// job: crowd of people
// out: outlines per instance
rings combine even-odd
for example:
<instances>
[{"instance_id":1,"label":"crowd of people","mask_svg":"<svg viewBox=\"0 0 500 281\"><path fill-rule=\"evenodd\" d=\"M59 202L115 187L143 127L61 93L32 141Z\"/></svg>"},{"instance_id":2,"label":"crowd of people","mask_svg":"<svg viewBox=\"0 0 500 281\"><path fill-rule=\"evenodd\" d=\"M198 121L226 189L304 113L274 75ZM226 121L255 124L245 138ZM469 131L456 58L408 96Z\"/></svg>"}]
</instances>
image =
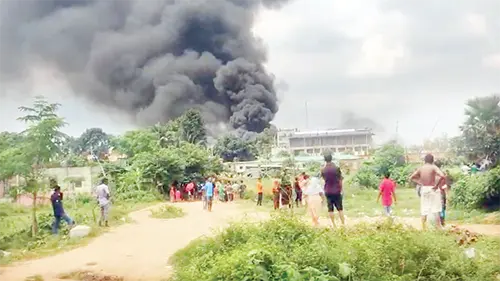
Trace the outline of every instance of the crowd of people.
<instances>
[{"instance_id":1,"label":"crowd of people","mask_svg":"<svg viewBox=\"0 0 500 281\"><path fill-rule=\"evenodd\" d=\"M231 202L235 200L235 194L241 199L245 197L246 186L242 180L226 179L218 179L214 177L208 177L205 182L198 182L192 181L184 183L180 183L175 180L170 187L170 200L172 203L186 201L193 201L200 200L204 202L204 209L211 211L211 205L214 199L223 202Z\"/></svg>"},{"instance_id":2,"label":"crowd of people","mask_svg":"<svg viewBox=\"0 0 500 281\"><path fill-rule=\"evenodd\" d=\"M324 159L325 164L317 174L310 176L304 172L294 178L294 182L289 182L286 177L273 180L272 189L274 209L287 208L306 206L311 216L314 225L318 225L322 206L326 203L332 227L336 227L334 211L337 210L341 225L345 225L345 219L343 211L343 177L340 168L332 162L332 154L327 154ZM428 216L434 218L439 229L445 224L446 200L450 185L445 174L441 171L439 162L434 163L434 157L429 153L424 160L424 164L410 176L410 180L417 184L417 191L420 198L420 208L423 228L425 229ZM242 200L245 196L246 186L242 180L238 181L233 179L218 179L210 176L206 181L197 183L193 181L181 183L174 181L170 187L170 199L171 203L185 201L202 200L204 209L212 211L214 199L223 202L233 202L236 193ZM64 210L62 202L63 194L57 182L51 181L53 192L51 199L55 219L52 228L53 233L57 235L61 221L65 221L72 227L75 223ZM379 186L377 202L381 199L384 212L387 216L392 216L392 206L396 201L396 185L387 171ZM110 193L106 178L96 187L95 196L101 213L99 225L108 226L108 217L110 206ZM256 186L257 198L257 206L262 206L264 189L262 179L258 178Z\"/></svg>"},{"instance_id":3,"label":"crowd of people","mask_svg":"<svg viewBox=\"0 0 500 281\"><path fill-rule=\"evenodd\" d=\"M332 227L336 227L334 211L337 210L341 225L345 225L345 217L343 211L343 177L340 168L332 162L332 155L325 155L325 164L317 174L310 176L304 172L297 176L293 184L284 184L277 179L273 180L272 192L274 209L291 208L294 204L297 208L305 204L315 226L317 225L322 206L326 203ZM422 226L425 230L428 217L435 221L438 228L442 228L445 223L447 197L450 187L450 183L445 175L441 170L441 163L436 160L435 164L433 155L427 154L424 160L424 164L410 176L410 180L417 185L417 191L420 198L420 207ZM395 181L391 179L390 173L386 172L380 183L378 195L376 200L381 203L385 215L391 217L393 204L397 202ZM256 185L257 199L257 206L261 206L263 198L263 188L262 181L259 177ZM295 199L292 203L292 195L295 194Z\"/></svg>"}]
</instances>

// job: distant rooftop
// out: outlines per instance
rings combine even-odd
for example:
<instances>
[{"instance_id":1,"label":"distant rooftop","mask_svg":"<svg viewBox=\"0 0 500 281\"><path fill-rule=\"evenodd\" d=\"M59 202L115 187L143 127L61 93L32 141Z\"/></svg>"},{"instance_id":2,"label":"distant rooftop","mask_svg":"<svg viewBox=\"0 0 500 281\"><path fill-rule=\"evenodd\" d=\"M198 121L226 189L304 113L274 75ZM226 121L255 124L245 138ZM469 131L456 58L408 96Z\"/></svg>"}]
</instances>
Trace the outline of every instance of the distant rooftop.
<instances>
[{"instance_id":1,"label":"distant rooftop","mask_svg":"<svg viewBox=\"0 0 500 281\"><path fill-rule=\"evenodd\" d=\"M372 129L368 128L363 128L365 129L334 129L326 130L304 131L298 131L293 133L292 138L295 137L313 136L326 135L350 135L355 134L353 135L362 134L372 134Z\"/></svg>"}]
</instances>

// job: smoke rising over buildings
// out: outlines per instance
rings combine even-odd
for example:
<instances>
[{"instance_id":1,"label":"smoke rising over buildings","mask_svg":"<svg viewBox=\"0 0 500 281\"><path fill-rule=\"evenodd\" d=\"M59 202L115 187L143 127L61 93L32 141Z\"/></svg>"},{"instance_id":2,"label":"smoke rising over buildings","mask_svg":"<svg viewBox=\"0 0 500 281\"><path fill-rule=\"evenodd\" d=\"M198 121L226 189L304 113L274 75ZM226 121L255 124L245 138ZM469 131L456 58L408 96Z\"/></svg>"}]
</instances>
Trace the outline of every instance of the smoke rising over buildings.
<instances>
[{"instance_id":1,"label":"smoke rising over buildings","mask_svg":"<svg viewBox=\"0 0 500 281\"><path fill-rule=\"evenodd\" d=\"M223 122L240 131L260 132L267 127L278 110L274 79L263 67L266 57L265 49L251 31L258 7L277 8L286 0L201 0L197 1L175 0L102 0L2 0L0 4L0 78L2 83L25 80L29 69L38 66L57 69L70 84L76 94L84 96L91 102L119 109L135 117L138 124L149 124L166 121L179 115L188 108L200 108L208 124Z\"/></svg>"},{"instance_id":2,"label":"smoke rising over buildings","mask_svg":"<svg viewBox=\"0 0 500 281\"><path fill-rule=\"evenodd\" d=\"M340 119L340 129L349 129L356 128L354 129L368 128L372 129L375 133L384 133L384 127L372 119L359 116L355 113L351 111L342 111Z\"/></svg>"}]
</instances>

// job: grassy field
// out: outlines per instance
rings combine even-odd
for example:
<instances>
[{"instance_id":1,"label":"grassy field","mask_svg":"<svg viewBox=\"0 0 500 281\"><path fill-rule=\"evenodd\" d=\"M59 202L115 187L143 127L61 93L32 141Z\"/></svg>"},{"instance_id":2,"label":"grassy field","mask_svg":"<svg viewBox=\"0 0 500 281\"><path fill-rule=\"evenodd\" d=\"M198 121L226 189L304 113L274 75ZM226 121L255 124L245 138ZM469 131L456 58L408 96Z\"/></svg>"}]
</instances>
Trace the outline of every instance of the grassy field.
<instances>
[{"instance_id":1,"label":"grassy field","mask_svg":"<svg viewBox=\"0 0 500 281\"><path fill-rule=\"evenodd\" d=\"M346 217L362 217L366 216L371 217L381 216L383 211L381 204L376 202L378 191L370 189L351 188L348 186L344 186L344 198L343 203ZM485 224L500 224L500 212L487 212L479 210L472 210L474 211L455 209L448 207L447 214L447 218L448 222L472 223ZM396 191L398 201L393 207L394 216L407 217L419 217L420 200L414 188L399 187ZM272 179L263 179L264 191L266 195L263 203L262 210L271 211L273 206L271 195L272 191ZM241 203L250 208L255 206L255 200L256 180L248 180L246 183L250 200ZM302 207L295 210L298 214L306 214L306 208ZM323 215L326 216L326 207L325 205Z\"/></svg>"},{"instance_id":2,"label":"grassy field","mask_svg":"<svg viewBox=\"0 0 500 281\"><path fill-rule=\"evenodd\" d=\"M50 205L42 206L37 210L37 215L40 232L37 238L31 237L31 209L26 207L8 203L4 203L0 204L0 250L6 251L12 253L7 257L0 257L0 265L9 263L17 260L30 259L53 254L58 252L68 250L86 244L93 238L107 231L109 228L101 228L97 226L97 221L99 217L99 211L94 201L85 202L85 201L72 202L68 200L65 205L65 210L67 214L75 220L77 224L83 224L92 226L92 230L89 236L81 239L69 239L68 235L69 231L64 222L61 225L60 234L55 236L50 233L50 228L53 220L52 209ZM111 208L109 220L110 226L114 226L128 222L127 213L152 205L157 202L142 202L125 201L114 203Z\"/></svg>"}]
</instances>

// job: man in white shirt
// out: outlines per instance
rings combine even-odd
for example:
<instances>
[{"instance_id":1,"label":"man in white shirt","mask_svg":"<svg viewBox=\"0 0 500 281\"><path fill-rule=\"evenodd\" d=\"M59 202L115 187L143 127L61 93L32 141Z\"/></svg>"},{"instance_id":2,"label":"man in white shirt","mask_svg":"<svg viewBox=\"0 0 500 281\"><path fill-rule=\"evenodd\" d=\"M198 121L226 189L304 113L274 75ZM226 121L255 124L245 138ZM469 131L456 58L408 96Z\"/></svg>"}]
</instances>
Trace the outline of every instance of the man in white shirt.
<instances>
[{"instance_id":1,"label":"man in white shirt","mask_svg":"<svg viewBox=\"0 0 500 281\"><path fill-rule=\"evenodd\" d=\"M108 217L110 205L110 194L108 185L108 180L105 178L103 178L100 185L96 187L96 191L97 199L101 212L101 216L99 222L99 226L102 226L102 222L104 222L106 227L109 226L108 223Z\"/></svg>"}]
</instances>

